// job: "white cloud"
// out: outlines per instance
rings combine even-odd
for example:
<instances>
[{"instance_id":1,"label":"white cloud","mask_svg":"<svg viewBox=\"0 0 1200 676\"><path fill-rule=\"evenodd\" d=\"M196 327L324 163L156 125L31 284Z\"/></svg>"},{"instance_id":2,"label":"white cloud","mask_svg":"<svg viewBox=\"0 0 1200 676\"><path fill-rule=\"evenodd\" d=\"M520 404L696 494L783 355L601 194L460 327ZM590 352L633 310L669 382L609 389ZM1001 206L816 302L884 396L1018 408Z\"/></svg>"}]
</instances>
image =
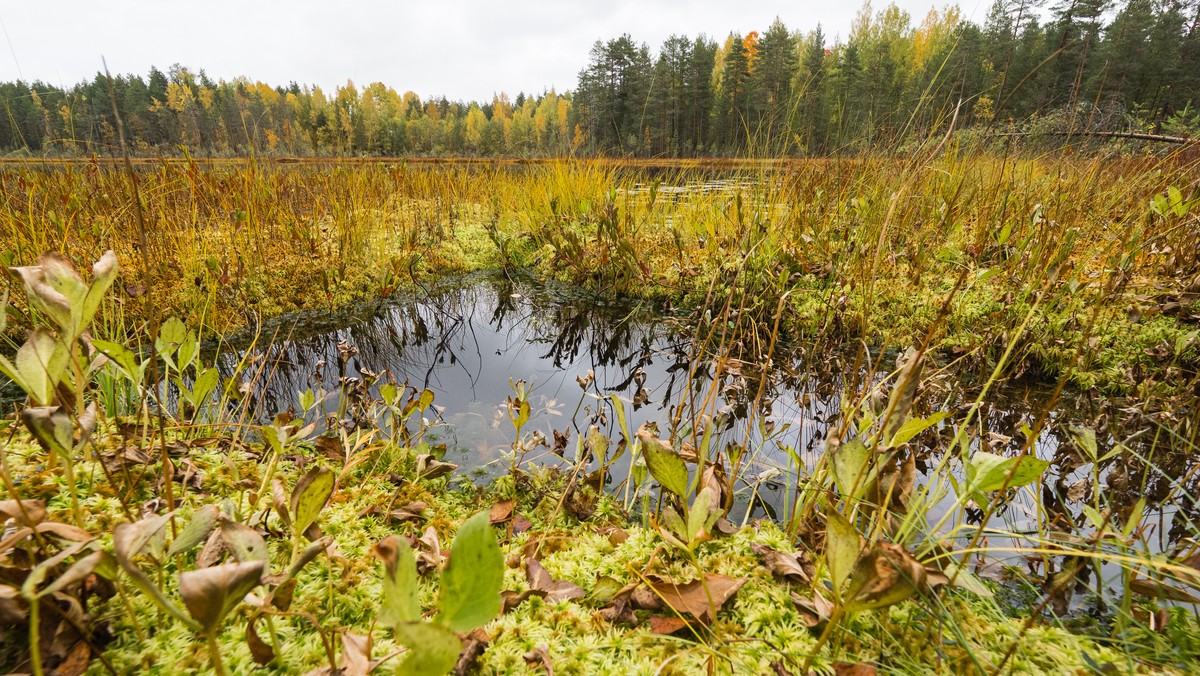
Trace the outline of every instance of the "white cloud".
<instances>
[{"instance_id":1,"label":"white cloud","mask_svg":"<svg viewBox=\"0 0 1200 676\"><path fill-rule=\"evenodd\" d=\"M827 35L846 34L859 5L839 2L768 2L761 0L625 0L570 2L563 0L511 0L504 2L469 0L431 0L423 2L365 0L331 3L326 0L177 2L145 0L112 0L103 3L56 0L0 4L0 16L11 42L12 53L0 47L0 80L35 79L66 87L96 75L104 55L113 73L146 73L152 65L165 70L174 63L205 70L214 80L245 76L278 86L293 81L331 89L350 79L361 86L377 80L399 90L460 99L489 100L494 92L540 92L543 88L572 89L594 41L628 33L654 50L671 34L707 35L720 39L730 32L763 31L778 15L790 29L808 31L821 22ZM898 0L918 23L931 6L930 0ZM985 8L968 6L965 13L979 17Z\"/></svg>"}]
</instances>

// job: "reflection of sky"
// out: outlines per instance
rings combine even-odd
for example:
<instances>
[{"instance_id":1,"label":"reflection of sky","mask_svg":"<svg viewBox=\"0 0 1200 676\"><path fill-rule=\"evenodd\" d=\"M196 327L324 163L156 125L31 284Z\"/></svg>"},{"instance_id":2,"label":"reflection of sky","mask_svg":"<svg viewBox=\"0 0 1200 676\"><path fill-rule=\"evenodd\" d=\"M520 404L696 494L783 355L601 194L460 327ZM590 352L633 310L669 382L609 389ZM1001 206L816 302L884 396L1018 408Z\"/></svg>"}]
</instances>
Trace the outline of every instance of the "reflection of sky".
<instances>
[{"instance_id":1,"label":"reflection of sky","mask_svg":"<svg viewBox=\"0 0 1200 676\"><path fill-rule=\"evenodd\" d=\"M493 280L438 288L423 298L389 303L371 317L324 330L298 329L296 339L277 341L268 353L275 370L259 404L264 417L289 407L298 392L317 385L312 373L319 362L326 389L336 388L338 343L344 340L359 350L347 369L355 376L359 367L391 372L397 381L432 389L442 417L435 434L451 448L447 458L466 469L482 467L491 475L507 470L499 458L513 443L513 428L503 412L511 380L527 380L533 416L525 432L540 431L551 441L554 429L571 431L566 457L573 457L576 441L599 405L608 419L600 428L615 443L620 434L615 415L593 396L583 397L576 380L592 369L597 379L591 395L616 393L626 402L631 433L644 421L655 420L665 436L676 409L692 399L698 409L710 383L711 359L691 362L690 344L677 325L636 304L607 301L560 288ZM765 440L756 421L749 436L753 457L737 488L741 498L733 516L745 515L754 477L771 467L786 475L761 488L765 501L775 512L786 508L785 490L798 470L781 447L792 446L806 474L818 463L829 423L837 421L848 367L829 355L820 359L795 359L772 375L763 391L775 429ZM1014 454L1022 447L1021 425L1032 425L1048 397L1047 389L1003 383L981 410L975 425L993 453ZM1066 400L1053 412L1035 448L1040 457L1059 461L1070 447L1065 431L1069 424L1085 424L1097 415L1087 400ZM709 412L728 406L732 422L714 442L719 449L746 440L745 409L759 385L747 371L742 392L725 390ZM1019 492L989 524L1012 531L1036 532L1043 515L1029 495ZM923 415L945 407L960 418L975 395L952 379L924 405ZM1061 463L1048 471L1046 480L1066 486L1091 472L1088 466L1069 470ZM648 403L632 411L636 368L644 370ZM558 462L543 448L529 453L527 461ZM954 501L951 494L929 513L934 523ZM615 483L625 479L628 455L611 470ZM920 476L938 462L936 456L918 458ZM689 390L684 387L691 367L701 372ZM945 447L952 430L944 429L939 447ZM327 411L337 410L333 396L324 403ZM1079 505L1068 505L1067 511L1079 516ZM1112 439L1103 439L1102 448L1112 447ZM1164 516L1151 510L1149 520ZM971 449L981 448L977 435Z\"/></svg>"}]
</instances>

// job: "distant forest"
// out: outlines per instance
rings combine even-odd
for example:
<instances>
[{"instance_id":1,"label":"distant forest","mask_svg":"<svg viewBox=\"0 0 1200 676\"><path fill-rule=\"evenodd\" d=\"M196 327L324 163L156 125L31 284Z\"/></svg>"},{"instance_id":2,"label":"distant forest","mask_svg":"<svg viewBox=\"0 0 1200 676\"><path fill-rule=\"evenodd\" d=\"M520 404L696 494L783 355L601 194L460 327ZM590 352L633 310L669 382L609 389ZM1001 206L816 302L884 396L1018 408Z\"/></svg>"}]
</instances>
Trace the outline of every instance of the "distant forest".
<instances>
[{"instance_id":1,"label":"distant forest","mask_svg":"<svg viewBox=\"0 0 1200 676\"><path fill-rule=\"evenodd\" d=\"M427 99L376 82L360 88L349 82L331 92L296 84L273 86L243 78L213 81L203 73L180 66L114 78L112 85L133 152L144 155L190 153L197 156L266 155L365 155L556 156L574 154L673 156L765 154L815 155L903 146L906 141L946 129L953 118L957 128L992 131L1134 131L1189 135L1200 125L1200 0L1056 0L995 0L982 26L962 18L957 10L933 11L918 21L893 5L877 11L865 4L844 39L833 40L819 26L804 33L776 21L761 33L731 34L723 40L673 35L655 51L628 35L595 43L574 91L496 96L486 103ZM71 155L116 153L117 138L108 81L101 75L66 90L40 82L0 82L0 149L10 154Z\"/></svg>"}]
</instances>

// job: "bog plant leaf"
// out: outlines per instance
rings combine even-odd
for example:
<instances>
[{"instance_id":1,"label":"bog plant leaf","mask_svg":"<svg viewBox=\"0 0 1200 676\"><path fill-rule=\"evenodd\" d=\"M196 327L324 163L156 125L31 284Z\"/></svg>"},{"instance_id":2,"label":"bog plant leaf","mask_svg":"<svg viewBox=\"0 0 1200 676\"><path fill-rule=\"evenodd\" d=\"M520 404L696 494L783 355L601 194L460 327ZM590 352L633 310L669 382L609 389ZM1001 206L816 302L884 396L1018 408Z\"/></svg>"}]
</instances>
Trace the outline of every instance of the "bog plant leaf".
<instances>
[{"instance_id":1,"label":"bog plant leaf","mask_svg":"<svg viewBox=\"0 0 1200 676\"><path fill-rule=\"evenodd\" d=\"M332 471L322 467L315 467L298 480L291 497L290 504L294 530L297 535L302 534L315 520L328 501L334 491L335 477Z\"/></svg>"},{"instance_id":2,"label":"bog plant leaf","mask_svg":"<svg viewBox=\"0 0 1200 676\"><path fill-rule=\"evenodd\" d=\"M39 326L16 353L15 363L0 355L0 371L16 383L39 405L48 405L52 402L57 384L62 378L68 364L69 354L63 345L45 328Z\"/></svg>"},{"instance_id":3,"label":"bog plant leaf","mask_svg":"<svg viewBox=\"0 0 1200 676\"><path fill-rule=\"evenodd\" d=\"M168 551L168 556L172 557L190 550L205 540L216 525L221 512L216 504L207 504L197 510L187 524L178 534L172 543Z\"/></svg>"},{"instance_id":4,"label":"bog plant leaf","mask_svg":"<svg viewBox=\"0 0 1200 676\"><path fill-rule=\"evenodd\" d=\"M179 577L179 592L189 613L206 633L218 628L226 616L243 598L250 590L257 586L264 570L264 564L258 561L223 564L182 573Z\"/></svg>"},{"instance_id":5,"label":"bog plant leaf","mask_svg":"<svg viewBox=\"0 0 1200 676\"><path fill-rule=\"evenodd\" d=\"M826 564L829 570L834 592L836 598L841 598L842 587L853 571L858 560L861 546L859 534L853 525L846 518L832 508L826 515Z\"/></svg>"},{"instance_id":6,"label":"bog plant leaf","mask_svg":"<svg viewBox=\"0 0 1200 676\"><path fill-rule=\"evenodd\" d=\"M844 496L855 497L863 493L868 486L874 481L875 468L867 469L870 461L870 451L860 439L855 438L836 447L830 454L831 466L835 482L840 493Z\"/></svg>"},{"instance_id":7,"label":"bog plant leaf","mask_svg":"<svg viewBox=\"0 0 1200 676\"><path fill-rule=\"evenodd\" d=\"M489 514L481 511L462 524L454 540L449 564L442 576L438 619L453 630L461 632L469 631L488 622L500 612L502 604L500 594L504 571L504 560L489 522Z\"/></svg>"},{"instance_id":8,"label":"bog plant leaf","mask_svg":"<svg viewBox=\"0 0 1200 676\"><path fill-rule=\"evenodd\" d=\"M222 541L238 562L261 562L265 570L269 565L269 553L267 545L263 537L253 528L229 519L221 519L220 528Z\"/></svg>"},{"instance_id":9,"label":"bog plant leaf","mask_svg":"<svg viewBox=\"0 0 1200 676\"><path fill-rule=\"evenodd\" d=\"M405 539L395 535L391 535L376 544L371 552L383 562L384 569L382 585L383 593L382 603L378 620L385 625L396 627L402 624L420 621L420 608L417 595L417 573L415 557L409 544Z\"/></svg>"},{"instance_id":10,"label":"bog plant leaf","mask_svg":"<svg viewBox=\"0 0 1200 676\"><path fill-rule=\"evenodd\" d=\"M970 490L983 492L998 490L1005 487L1015 488L1027 485L1037 480L1049 465L1049 462L1032 456L1006 457L983 451L977 451L966 464L965 472ZM1011 469L1012 477L1007 478Z\"/></svg>"},{"instance_id":11,"label":"bog plant leaf","mask_svg":"<svg viewBox=\"0 0 1200 676\"><path fill-rule=\"evenodd\" d=\"M43 447L50 452L61 454L71 454L73 447L73 424L67 412L61 407L42 406L25 408L21 412L21 417L26 426Z\"/></svg>"},{"instance_id":12,"label":"bog plant leaf","mask_svg":"<svg viewBox=\"0 0 1200 676\"><path fill-rule=\"evenodd\" d=\"M681 498L686 496L688 483L688 472L683 458L666 442L658 438L659 437L644 426L637 431L637 434L649 472L663 487Z\"/></svg>"},{"instance_id":13,"label":"bog plant leaf","mask_svg":"<svg viewBox=\"0 0 1200 676\"><path fill-rule=\"evenodd\" d=\"M398 641L409 648L409 654L399 667L396 673L412 676L443 676L454 667L462 648L462 644L455 632L449 628L435 623L413 622L396 625L396 633Z\"/></svg>"}]
</instances>

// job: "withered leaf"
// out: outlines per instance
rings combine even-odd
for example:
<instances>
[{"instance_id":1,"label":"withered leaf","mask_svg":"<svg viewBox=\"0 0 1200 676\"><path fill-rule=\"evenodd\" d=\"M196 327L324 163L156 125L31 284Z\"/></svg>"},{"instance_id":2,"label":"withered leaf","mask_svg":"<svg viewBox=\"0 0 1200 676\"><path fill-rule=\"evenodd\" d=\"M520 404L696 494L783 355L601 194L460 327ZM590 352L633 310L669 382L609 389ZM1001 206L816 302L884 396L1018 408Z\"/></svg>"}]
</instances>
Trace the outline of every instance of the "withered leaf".
<instances>
[{"instance_id":1,"label":"withered leaf","mask_svg":"<svg viewBox=\"0 0 1200 676\"><path fill-rule=\"evenodd\" d=\"M872 665L864 663L853 663L839 662L833 664L834 672L835 676L876 676L877 672L876 668Z\"/></svg>"},{"instance_id":2,"label":"withered leaf","mask_svg":"<svg viewBox=\"0 0 1200 676\"><path fill-rule=\"evenodd\" d=\"M810 584L815 574L815 566L806 552L799 552L792 554L785 554L759 543L752 543L751 550L763 560L763 565L775 576L791 583Z\"/></svg>"},{"instance_id":3,"label":"withered leaf","mask_svg":"<svg viewBox=\"0 0 1200 676\"><path fill-rule=\"evenodd\" d=\"M181 573L179 577L179 592L190 615L208 632L218 627L225 617L259 581L265 566L261 561L246 561L248 562L229 563Z\"/></svg>"},{"instance_id":4,"label":"withered leaf","mask_svg":"<svg viewBox=\"0 0 1200 676\"><path fill-rule=\"evenodd\" d=\"M315 447L318 453L331 460L340 462L346 460L340 436L323 435L315 438Z\"/></svg>"},{"instance_id":5,"label":"withered leaf","mask_svg":"<svg viewBox=\"0 0 1200 676\"><path fill-rule=\"evenodd\" d=\"M453 671L458 676L465 676L478 670L478 660L486 649L490 639L487 633L481 628L477 628L463 638L463 647Z\"/></svg>"},{"instance_id":6,"label":"withered leaf","mask_svg":"<svg viewBox=\"0 0 1200 676\"><path fill-rule=\"evenodd\" d=\"M530 589L519 593L509 590L505 590L501 591L502 607L501 613L505 614L512 610L531 597L547 598L548 592L542 590Z\"/></svg>"},{"instance_id":7,"label":"withered leaf","mask_svg":"<svg viewBox=\"0 0 1200 676\"><path fill-rule=\"evenodd\" d=\"M793 604L801 614L801 618L809 628L813 628L830 619L834 609L833 604L818 592L814 590L813 598L809 599L793 592L791 598Z\"/></svg>"},{"instance_id":8,"label":"withered leaf","mask_svg":"<svg viewBox=\"0 0 1200 676\"><path fill-rule=\"evenodd\" d=\"M633 611L632 604L628 599L614 598L611 602L598 612L598 616L609 623L616 624L633 625L637 624L637 618Z\"/></svg>"},{"instance_id":9,"label":"withered leaf","mask_svg":"<svg viewBox=\"0 0 1200 676\"><path fill-rule=\"evenodd\" d=\"M256 664L262 665L266 665L272 662L275 658L275 653L273 647L262 640L256 630L256 624L260 616L256 615L248 620L246 628L246 639L253 659Z\"/></svg>"},{"instance_id":10,"label":"withered leaf","mask_svg":"<svg viewBox=\"0 0 1200 676\"><path fill-rule=\"evenodd\" d=\"M515 499L511 498L494 503L490 509L489 520L492 525L500 524L508 521L512 516L516 503Z\"/></svg>"},{"instance_id":11,"label":"withered leaf","mask_svg":"<svg viewBox=\"0 0 1200 676\"><path fill-rule=\"evenodd\" d=\"M650 578L648 585L657 596L677 613L691 615L704 622L711 622L716 614L737 592L745 583L746 579L737 579L717 574L706 573L703 582L699 579L679 584L666 580Z\"/></svg>"},{"instance_id":12,"label":"withered leaf","mask_svg":"<svg viewBox=\"0 0 1200 676\"><path fill-rule=\"evenodd\" d=\"M1130 581L1129 586L1130 591L1149 597L1187 603L1200 604L1200 598L1193 594L1183 589L1169 585L1159 581L1146 578L1135 578Z\"/></svg>"},{"instance_id":13,"label":"withered leaf","mask_svg":"<svg viewBox=\"0 0 1200 676\"><path fill-rule=\"evenodd\" d=\"M431 454L422 454L417 456L417 478L423 480L431 480L445 476L453 472L458 467L451 463L438 460Z\"/></svg>"},{"instance_id":14,"label":"withered leaf","mask_svg":"<svg viewBox=\"0 0 1200 676\"><path fill-rule=\"evenodd\" d=\"M577 599L586 596L586 592L579 586L569 582L555 580L536 558L529 558L526 562L526 575L531 589L545 592L547 601L554 603L560 601Z\"/></svg>"},{"instance_id":15,"label":"withered leaf","mask_svg":"<svg viewBox=\"0 0 1200 676\"><path fill-rule=\"evenodd\" d=\"M91 657L91 649L86 641L78 641L71 649L66 656L53 670L54 676L79 676L85 673Z\"/></svg>"},{"instance_id":16,"label":"withered leaf","mask_svg":"<svg viewBox=\"0 0 1200 676\"><path fill-rule=\"evenodd\" d=\"M39 524L33 529L37 532L51 534L66 540L70 540L76 542L86 542L96 538L83 529L73 525L50 521L45 521Z\"/></svg>"},{"instance_id":17,"label":"withered leaf","mask_svg":"<svg viewBox=\"0 0 1200 676\"><path fill-rule=\"evenodd\" d=\"M650 619L650 627L651 633L661 635L668 635L676 633L690 625L688 621L679 617L672 617L652 616Z\"/></svg>"},{"instance_id":18,"label":"withered leaf","mask_svg":"<svg viewBox=\"0 0 1200 676\"><path fill-rule=\"evenodd\" d=\"M542 643L537 646L532 650L524 654L523 658L529 668L534 669L540 667L544 669L548 676L553 676L553 669L548 650L548 644Z\"/></svg>"},{"instance_id":19,"label":"withered leaf","mask_svg":"<svg viewBox=\"0 0 1200 676\"><path fill-rule=\"evenodd\" d=\"M0 501L0 523L12 519L19 526L33 527L44 521L46 514L45 505L42 500L16 500L11 499Z\"/></svg>"}]
</instances>

